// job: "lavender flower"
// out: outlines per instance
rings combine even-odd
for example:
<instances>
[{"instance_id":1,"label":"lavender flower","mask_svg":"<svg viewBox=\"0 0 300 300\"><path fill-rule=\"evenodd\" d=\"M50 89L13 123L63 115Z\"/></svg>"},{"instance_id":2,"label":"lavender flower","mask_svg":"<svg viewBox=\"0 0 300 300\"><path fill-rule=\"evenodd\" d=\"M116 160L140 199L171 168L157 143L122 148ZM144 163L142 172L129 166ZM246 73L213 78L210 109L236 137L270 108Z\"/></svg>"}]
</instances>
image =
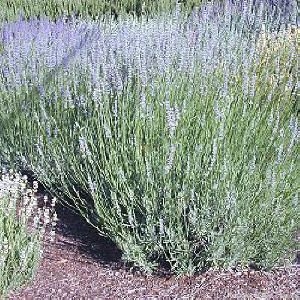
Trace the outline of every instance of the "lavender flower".
<instances>
[{"instance_id":1,"label":"lavender flower","mask_svg":"<svg viewBox=\"0 0 300 300\"><path fill-rule=\"evenodd\" d=\"M175 106L173 109L170 105L170 103L167 99L165 102L166 108L166 112L167 124L169 131L171 137L173 137L175 133L176 127L177 127L180 116L180 113L178 107Z\"/></svg>"},{"instance_id":2,"label":"lavender flower","mask_svg":"<svg viewBox=\"0 0 300 300\"><path fill-rule=\"evenodd\" d=\"M163 236L165 235L164 220L162 217L159 219L159 233L162 237Z\"/></svg>"},{"instance_id":3,"label":"lavender flower","mask_svg":"<svg viewBox=\"0 0 300 300\"><path fill-rule=\"evenodd\" d=\"M91 151L90 153L89 148L86 140L85 137L81 136L79 138L79 149L83 157L89 156L91 155Z\"/></svg>"},{"instance_id":4,"label":"lavender flower","mask_svg":"<svg viewBox=\"0 0 300 300\"><path fill-rule=\"evenodd\" d=\"M147 109L146 96L144 91L142 91L141 94L140 104L142 113L142 117L146 117L145 116L147 113Z\"/></svg>"},{"instance_id":5,"label":"lavender flower","mask_svg":"<svg viewBox=\"0 0 300 300\"><path fill-rule=\"evenodd\" d=\"M165 169L165 173L168 174L172 167L175 155L176 147L176 146L177 145L171 144L169 152L167 157Z\"/></svg>"}]
</instances>

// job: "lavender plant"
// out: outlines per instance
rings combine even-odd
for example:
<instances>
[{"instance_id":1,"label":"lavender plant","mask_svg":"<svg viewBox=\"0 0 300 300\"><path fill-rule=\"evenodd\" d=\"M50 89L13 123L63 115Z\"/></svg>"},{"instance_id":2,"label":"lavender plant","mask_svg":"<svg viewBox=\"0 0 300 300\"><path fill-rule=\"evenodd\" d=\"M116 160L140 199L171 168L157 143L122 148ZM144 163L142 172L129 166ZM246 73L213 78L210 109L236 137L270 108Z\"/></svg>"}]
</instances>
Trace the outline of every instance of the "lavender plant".
<instances>
[{"instance_id":1,"label":"lavender plant","mask_svg":"<svg viewBox=\"0 0 300 300\"><path fill-rule=\"evenodd\" d=\"M9 164L18 163L34 172L42 183L65 203L73 208L103 235L110 237L123 251L124 259L148 271L154 271L164 259L175 273L193 273L208 267L246 266L252 263L262 267L269 267L291 261L295 242L292 237L299 223L298 201L299 183L297 176L299 172L299 132L298 117L294 109L296 98L297 36L282 30L281 46L270 51L273 39L269 40L270 48L262 47L261 38L282 21L277 18L272 19L261 4L258 11L244 5L241 16L237 13L240 8L227 1L221 11L210 5L188 17L178 11L149 20L120 19L118 23L106 22L52 22L48 20L19 21L13 24L5 23L2 32L3 52L1 56L0 145L2 161ZM248 32L250 22L257 29Z\"/></svg>"},{"instance_id":2,"label":"lavender plant","mask_svg":"<svg viewBox=\"0 0 300 300\"><path fill-rule=\"evenodd\" d=\"M42 242L45 232L47 224L51 224L50 236L54 239L56 220L55 203L53 200L51 209L45 207L41 208L37 208L37 200L36 196L37 188L37 182L34 182L32 189L28 189L27 177L22 177L17 173L2 171L0 185L0 297L6 297L9 292L23 285L33 278L42 254ZM33 221L31 228L29 226L29 219Z\"/></svg>"}]
</instances>

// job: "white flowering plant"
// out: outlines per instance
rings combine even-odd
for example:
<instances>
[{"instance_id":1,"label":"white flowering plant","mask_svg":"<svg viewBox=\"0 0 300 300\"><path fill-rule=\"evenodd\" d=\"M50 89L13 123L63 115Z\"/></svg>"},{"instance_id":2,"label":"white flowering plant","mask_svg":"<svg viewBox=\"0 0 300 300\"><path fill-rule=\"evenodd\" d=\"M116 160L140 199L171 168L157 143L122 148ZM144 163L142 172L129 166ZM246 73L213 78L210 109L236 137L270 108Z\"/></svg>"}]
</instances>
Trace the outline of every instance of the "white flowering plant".
<instances>
[{"instance_id":1,"label":"white flowering plant","mask_svg":"<svg viewBox=\"0 0 300 300\"><path fill-rule=\"evenodd\" d=\"M34 182L32 189L28 188L27 178L17 173L4 171L0 173L1 177L0 182L0 296L4 297L12 290L19 288L33 278L42 255L42 244L47 226L51 228L50 233L51 239L54 239L56 220L56 214L54 208L54 200L50 209L45 207L43 209L37 207L37 199L36 195L37 189L37 182Z\"/></svg>"}]
</instances>

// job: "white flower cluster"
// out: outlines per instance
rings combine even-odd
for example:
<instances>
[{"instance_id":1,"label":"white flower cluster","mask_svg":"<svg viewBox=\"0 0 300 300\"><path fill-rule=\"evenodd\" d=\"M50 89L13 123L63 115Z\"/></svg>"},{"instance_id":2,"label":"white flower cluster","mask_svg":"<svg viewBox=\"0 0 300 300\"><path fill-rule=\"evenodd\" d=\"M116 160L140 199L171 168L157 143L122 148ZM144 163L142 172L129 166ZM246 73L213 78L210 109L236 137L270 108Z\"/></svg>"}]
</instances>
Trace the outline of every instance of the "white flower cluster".
<instances>
[{"instance_id":1,"label":"white flower cluster","mask_svg":"<svg viewBox=\"0 0 300 300\"><path fill-rule=\"evenodd\" d=\"M48 197L44 196L45 207L39 209L37 198L38 182L34 181L31 188L28 188L28 179L26 175L22 176L18 173L14 173L11 169L8 173L4 168L1 173L0 188L0 267L0 271L8 256L10 250L15 251L12 247L16 247L20 246L19 244L14 242L16 234L10 227L17 223L23 228L24 232L28 231L28 234L33 234L38 233L37 238L42 239L46 230L47 225L50 224L50 237L53 242L55 235L55 229L57 221L57 216L55 209L56 198L53 198L50 203L50 208L46 207L48 201ZM28 244L24 246L25 248L19 249L21 256L20 267L25 266L26 262L25 261L30 253L27 251L37 251L33 248L36 240L32 239L33 240L28 240ZM32 217L33 221L33 233L29 221ZM7 223L9 227L7 229Z\"/></svg>"}]
</instances>

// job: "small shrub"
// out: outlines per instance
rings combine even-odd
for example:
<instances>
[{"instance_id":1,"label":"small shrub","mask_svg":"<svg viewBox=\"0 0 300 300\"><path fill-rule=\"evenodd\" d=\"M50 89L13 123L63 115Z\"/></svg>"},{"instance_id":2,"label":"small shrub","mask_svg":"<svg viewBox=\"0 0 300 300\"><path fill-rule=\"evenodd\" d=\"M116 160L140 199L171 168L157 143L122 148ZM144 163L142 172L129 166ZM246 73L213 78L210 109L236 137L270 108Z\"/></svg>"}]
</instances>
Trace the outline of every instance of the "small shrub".
<instances>
[{"instance_id":1,"label":"small shrub","mask_svg":"<svg viewBox=\"0 0 300 300\"><path fill-rule=\"evenodd\" d=\"M6 173L1 173L0 188L0 296L4 297L11 291L23 285L33 278L42 254L42 240L45 234L46 227L50 222L51 228L50 234L53 239L56 219L53 201L51 209L45 207L42 209L37 207L37 199L36 195L37 189L37 184L35 181L33 189L28 189L26 176L21 178L20 174ZM33 226L29 227L29 220L33 221Z\"/></svg>"}]
</instances>

